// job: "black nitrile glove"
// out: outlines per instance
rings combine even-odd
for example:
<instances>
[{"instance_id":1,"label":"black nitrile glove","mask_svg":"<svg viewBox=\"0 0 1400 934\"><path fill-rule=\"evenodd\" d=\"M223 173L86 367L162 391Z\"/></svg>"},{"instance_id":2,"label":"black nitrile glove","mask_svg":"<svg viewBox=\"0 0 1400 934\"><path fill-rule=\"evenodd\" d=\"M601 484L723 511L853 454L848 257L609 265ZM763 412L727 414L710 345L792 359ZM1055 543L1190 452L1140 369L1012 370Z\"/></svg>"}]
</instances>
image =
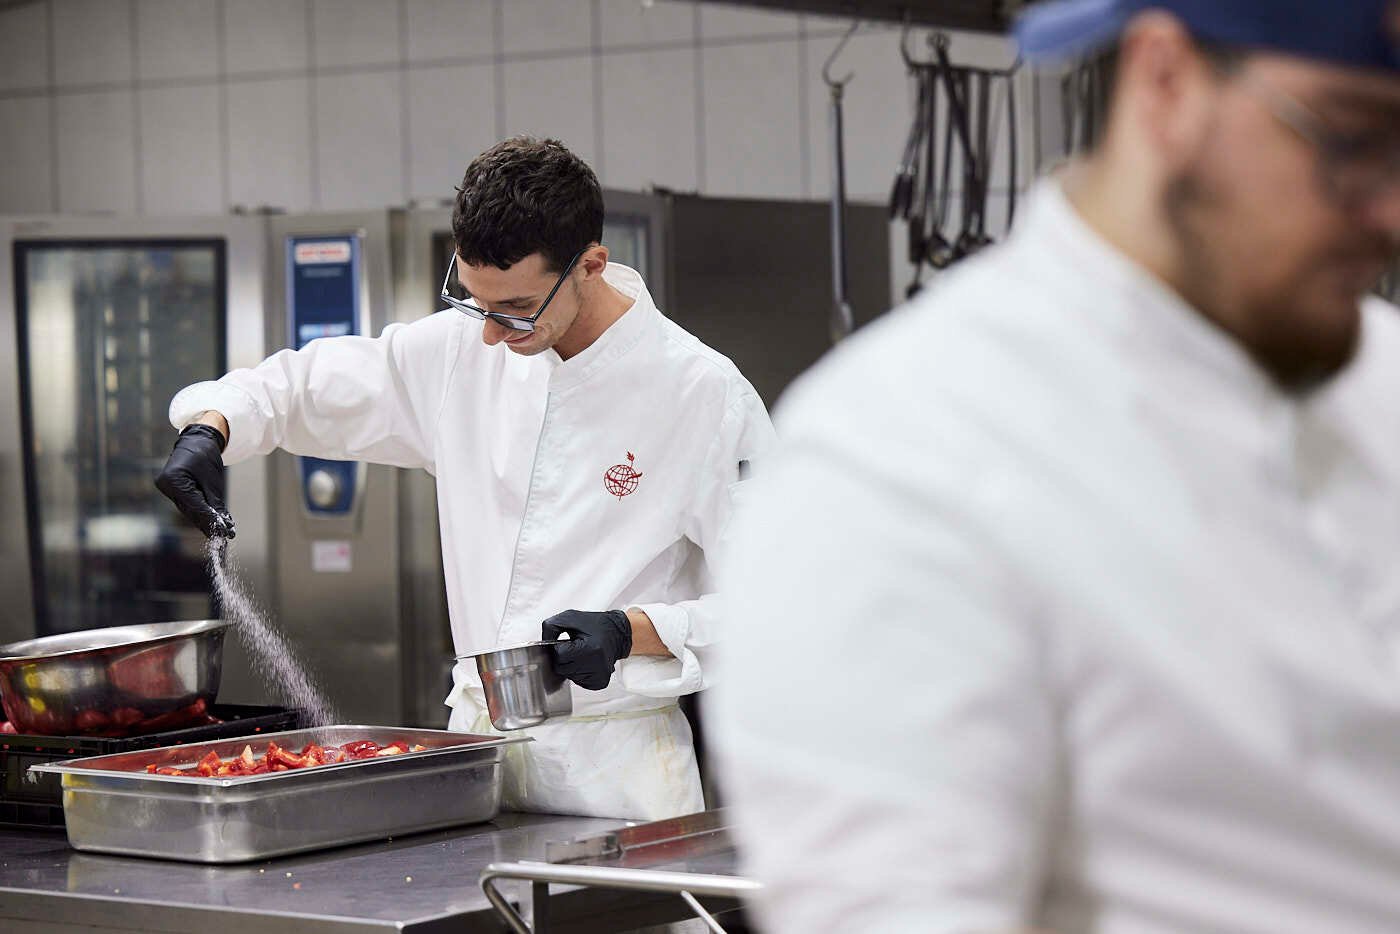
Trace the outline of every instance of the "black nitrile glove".
<instances>
[{"instance_id":1,"label":"black nitrile glove","mask_svg":"<svg viewBox=\"0 0 1400 934\"><path fill-rule=\"evenodd\" d=\"M224 467L221 455L227 442L217 428L203 424L191 424L182 431L167 462L155 482L157 489L176 504L181 512L198 526L207 537L219 536L230 539L235 537L234 522L224 502Z\"/></svg>"},{"instance_id":2,"label":"black nitrile glove","mask_svg":"<svg viewBox=\"0 0 1400 934\"><path fill-rule=\"evenodd\" d=\"M568 610L547 619L542 625L542 640L554 642L562 633L569 633L570 639L556 642L554 667L558 674L586 689L595 691L607 688L617 662L630 654L632 646L631 624L623 610L600 612Z\"/></svg>"}]
</instances>

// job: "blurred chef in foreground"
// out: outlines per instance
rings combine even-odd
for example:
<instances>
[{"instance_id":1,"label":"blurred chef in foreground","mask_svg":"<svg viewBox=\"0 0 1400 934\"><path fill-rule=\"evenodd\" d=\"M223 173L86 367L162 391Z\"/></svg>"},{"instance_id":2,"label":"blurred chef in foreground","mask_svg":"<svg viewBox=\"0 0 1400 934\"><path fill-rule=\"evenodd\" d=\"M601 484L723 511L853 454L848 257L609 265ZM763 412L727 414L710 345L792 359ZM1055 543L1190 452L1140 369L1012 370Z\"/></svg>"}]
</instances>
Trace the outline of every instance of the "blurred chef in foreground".
<instances>
[{"instance_id":1,"label":"blurred chef in foreground","mask_svg":"<svg viewBox=\"0 0 1400 934\"><path fill-rule=\"evenodd\" d=\"M1019 30L1028 57L1118 54L1106 133L1093 151L1043 183L1010 241L960 266L909 306L844 346L792 391L777 419L785 446L739 525L725 589L737 612L725 650L714 732L748 870L768 885L756 907L767 932L974 932L1030 925L1068 932L1385 932L1400 931L1400 328L1396 309L1366 294L1396 257L1400 220L1400 6L1380 0L1073 0L1033 9Z\"/></svg>"}]
</instances>

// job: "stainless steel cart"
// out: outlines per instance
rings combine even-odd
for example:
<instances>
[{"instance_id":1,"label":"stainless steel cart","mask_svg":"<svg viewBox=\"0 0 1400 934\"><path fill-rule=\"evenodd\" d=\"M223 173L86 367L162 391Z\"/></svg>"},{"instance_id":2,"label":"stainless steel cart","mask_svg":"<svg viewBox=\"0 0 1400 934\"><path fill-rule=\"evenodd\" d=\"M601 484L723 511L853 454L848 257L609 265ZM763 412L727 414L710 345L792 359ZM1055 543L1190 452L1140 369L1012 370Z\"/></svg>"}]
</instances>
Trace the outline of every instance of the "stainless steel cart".
<instances>
[{"instance_id":1,"label":"stainless steel cart","mask_svg":"<svg viewBox=\"0 0 1400 934\"><path fill-rule=\"evenodd\" d=\"M679 898L672 921L691 916L701 918L713 933L726 934L718 917L737 910L743 899L760 890L759 883L738 875L736 854L728 832L727 811L719 809L663 821L633 825L600 834L546 845L546 860L491 863L480 876L480 884L488 900L515 934L545 934L565 927L571 932L624 930L643 908L651 909L646 921L657 921L655 902ZM619 900L612 911L601 910L597 898L587 900L587 917L576 910L570 895L582 889L607 889L634 894ZM528 921L497 885L499 879L530 882L533 919ZM652 894L651 904L643 905L634 893ZM570 887L567 893L551 894L551 885Z\"/></svg>"}]
</instances>

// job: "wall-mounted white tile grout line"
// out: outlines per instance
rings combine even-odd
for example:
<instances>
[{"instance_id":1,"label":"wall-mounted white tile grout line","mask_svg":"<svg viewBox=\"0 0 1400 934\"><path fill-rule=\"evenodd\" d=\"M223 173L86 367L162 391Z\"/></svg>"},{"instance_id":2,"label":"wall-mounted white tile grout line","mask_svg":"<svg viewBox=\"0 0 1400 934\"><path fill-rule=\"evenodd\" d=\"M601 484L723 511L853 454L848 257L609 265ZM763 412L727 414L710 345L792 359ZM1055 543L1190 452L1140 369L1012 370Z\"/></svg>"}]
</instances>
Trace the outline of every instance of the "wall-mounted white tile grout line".
<instances>
[{"instance_id":1,"label":"wall-mounted white tile grout line","mask_svg":"<svg viewBox=\"0 0 1400 934\"><path fill-rule=\"evenodd\" d=\"M131 77L132 87L131 96L135 213L139 215L144 213L144 183L142 167L143 156L140 91L136 89L140 79L139 70L140 54L139 29L139 11L138 0L128 0L129 39L131 52Z\"/></svg>"},{"instance_id":2,"label":"wall-mounted white tile grout line","mask_svg":"<svg viewBox=\"0 0 1400 934\"><path fill-rule=\"evenodd\" d=\"M316 64L314 0L306 0L306 30L307 54L311 73L307 79L309 161L308 170L311 207L316 210L321 210L321 192L319 162L320 146L319 142L317 97L318 81Z\"/></svg>"}]
</instances>

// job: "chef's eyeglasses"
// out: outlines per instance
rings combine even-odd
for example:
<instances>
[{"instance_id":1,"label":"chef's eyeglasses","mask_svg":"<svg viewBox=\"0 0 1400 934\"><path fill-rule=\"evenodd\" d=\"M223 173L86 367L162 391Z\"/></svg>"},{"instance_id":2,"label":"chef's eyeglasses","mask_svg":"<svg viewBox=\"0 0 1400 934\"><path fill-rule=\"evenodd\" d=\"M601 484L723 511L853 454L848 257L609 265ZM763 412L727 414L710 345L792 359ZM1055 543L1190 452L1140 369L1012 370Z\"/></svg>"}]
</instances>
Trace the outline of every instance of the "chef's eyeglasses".
<instances>
[{"instance_id":1,"label":"chef's eyeglasses","mask_svg":"<svg viewBox=\"0 0 1400 934\"><path fill-rule=\"evenodd\" d=\"M455 309L481 320L490 320L515 331L530 332L535 331L535 322L545 310L586 249L577 252L568 263L552 288L539 307L532 314L520 316L488 311L474 303L471 296L459 279L457 271L457 258L455 253L450 257L440 296L442 300Z\"/></svg>"},{"instance_id":2,"label":"chef's eyeglasses","mask_svg":"<svg viewBox=\"0 0 1400 934\"><path fill-rule=\"evenodd\" d=\"M1329 127L1324 119L1299 100L1255 76L1249 76L1242 83L1266 108L1274 117L1317 150L1320 156L1319 168L1325 188L1345 207L1355 207L1396 190L1400 185L1400 136L1393 129L1359 134L1341 133Z\"/></svg>"}]
</instances>

